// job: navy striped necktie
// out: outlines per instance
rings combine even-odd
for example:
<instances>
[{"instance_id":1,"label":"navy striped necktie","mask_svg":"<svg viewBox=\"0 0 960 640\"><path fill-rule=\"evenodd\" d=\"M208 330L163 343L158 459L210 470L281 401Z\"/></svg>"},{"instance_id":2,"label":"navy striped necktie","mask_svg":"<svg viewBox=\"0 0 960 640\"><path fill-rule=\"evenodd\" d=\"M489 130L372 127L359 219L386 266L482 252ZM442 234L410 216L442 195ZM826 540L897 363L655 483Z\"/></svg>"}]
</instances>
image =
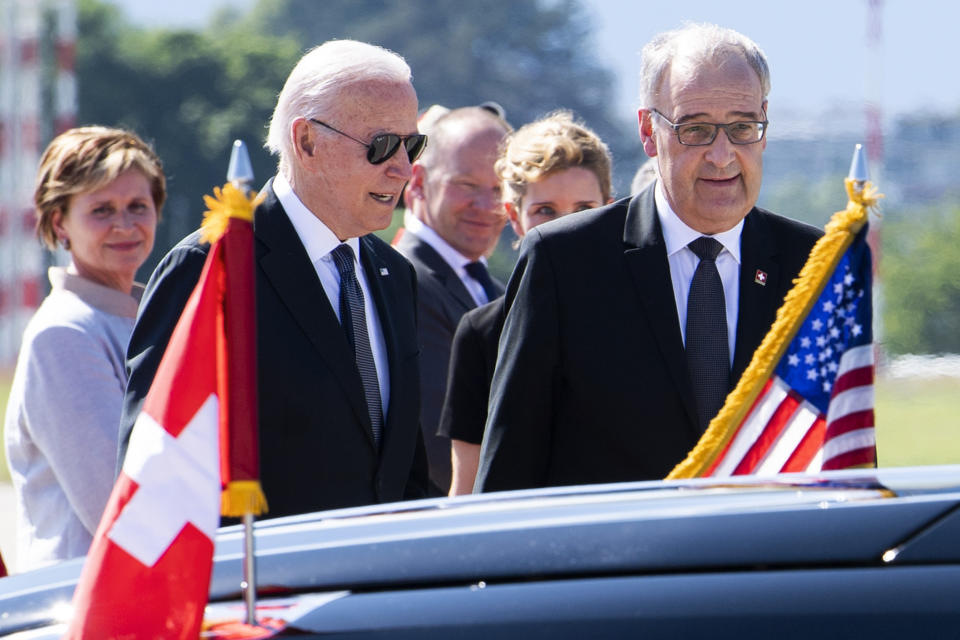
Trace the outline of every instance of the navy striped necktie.
<instances>
[{"instance_id":1,"label":"navy striped necktie","mask_svg":"<svg viewBox=\"0 0 960 640\"><path fill-rule=\"evenodd\" d=\"M691 281L687 304L685 353L698 410L701 431L705 430L712 419L722 407L729 389L730 379L729 349L725 299L722 283L715 261L723 246L713 238L702 236L687 245L700 260Z\"/></svg>"},{"instance_id":2,"label":"navy striped necktie","mask_svg":"<svg viewBox=\"0 0 960 640\"><path fill-rule=\"evenodd\" d=\"M340 294L339 298L341 324L354 351L356 364L361 377L375 442L379 445L381 439L383 424L383 416L377 371L368 335L363 294L356 276L354 253L349 244L340 244L331 254L340 275Z\"/></svg>"}]
</instances>

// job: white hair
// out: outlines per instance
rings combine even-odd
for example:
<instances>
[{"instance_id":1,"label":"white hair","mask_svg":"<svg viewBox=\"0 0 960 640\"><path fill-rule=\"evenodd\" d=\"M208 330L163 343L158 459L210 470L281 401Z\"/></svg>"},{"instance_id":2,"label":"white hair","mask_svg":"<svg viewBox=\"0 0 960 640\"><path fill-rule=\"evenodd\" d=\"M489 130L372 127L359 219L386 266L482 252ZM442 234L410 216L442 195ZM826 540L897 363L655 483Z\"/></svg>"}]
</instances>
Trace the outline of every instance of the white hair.
<instances>
[{"instance_id":1,"label":"white hair","mask_svg":"<svg viewBox=\"0 0 960 640\"><path fill-rule=\"evenodd\" d=\"M771 86L769 68L765 54L751 39L731 29L711 24L689 23L677 29L658 34L642 50L640 85L641 108L649 108L654 106L665 75L671 64L681 60L697 63L719 62L732 53L740 55L756 72L760 81L763 100L767 98Z\"/></svg>"},{"instance_id":2,"label":"white hair","mask_svg":"<svg viewBox=\"0 0 960 640\"><path fill-rule=\"evenodd\" d=\"M343 89L354 84L374 80L400 82L410 82L412 75L410 68L401 56L381 47L351 40L331 40L310 50L299 61L289 75L279 96L271 119L265 147L279 157L279 170L289 178L289 164L294 155L291 126L298 117L323 119L336 109L338 96Z\"/></svg>"}]
</instances>

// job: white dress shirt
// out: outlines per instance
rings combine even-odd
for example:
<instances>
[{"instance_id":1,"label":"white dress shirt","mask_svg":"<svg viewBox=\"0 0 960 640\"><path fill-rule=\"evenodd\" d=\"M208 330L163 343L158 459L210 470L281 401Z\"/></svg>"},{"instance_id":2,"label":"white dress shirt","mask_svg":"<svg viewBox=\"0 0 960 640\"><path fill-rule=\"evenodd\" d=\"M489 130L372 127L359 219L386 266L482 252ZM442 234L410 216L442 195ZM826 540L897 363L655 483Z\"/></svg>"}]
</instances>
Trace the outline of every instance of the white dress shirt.
<instances>
[{"instance_id":1,"label":"white dress shirt","mask_svg":"<svg viewBox=\"0 0 960 640\"><path fill-rule=\"evenodd\" d=\"M426 225L412 214L408 208L404 215L404 222L405 232L412 232L438 252L460 279L478 306L482 305L490 301L487 296L482 286L478 281L468 274L465 267L473 261L464 256L447 242L431 228ZM478 260L487 266L487 261L484 256Z\"/></svg>"},{"instance_id":2,"label":"white dress shirt","mask_svg":"<svg viewBox=\"0 0 960 640\"><path fill-rule=\"evenodd\" d=\"M658 181L655 191L655 203L665 243L681 333L685 344L685 330L689 289L695 271L699 263L699 257L686 245L704 235L685 224L671 208L663 191L662 182ZM722 283L724 294L728 335L729 353L732 368L735 346L738 308L741 237L743 219L730 230L710 236L722 244L723 248L716 258L716 264Z\"/></svg>"},{"instance_id":3,"label":"white dress shirt","mask_svg":"<svg viewBox=\"0 0 960 640\"><path fill-rule=\"evenodd\" d=\"M335 234L307 208L293 191L289 183L282 174L278 174L273 181L274 192L285 210L313 265L335 315L340 319L340 275L330 253L342 243ZM390 387L389 368L384 337L376 306L372 300L365 270L359 262L361 246L357 237L344 240L353 250L355 258L355 270L364 298L366 324L374 360L377 370L384 421L386 421Z\"/></svg>"}]
</instances>

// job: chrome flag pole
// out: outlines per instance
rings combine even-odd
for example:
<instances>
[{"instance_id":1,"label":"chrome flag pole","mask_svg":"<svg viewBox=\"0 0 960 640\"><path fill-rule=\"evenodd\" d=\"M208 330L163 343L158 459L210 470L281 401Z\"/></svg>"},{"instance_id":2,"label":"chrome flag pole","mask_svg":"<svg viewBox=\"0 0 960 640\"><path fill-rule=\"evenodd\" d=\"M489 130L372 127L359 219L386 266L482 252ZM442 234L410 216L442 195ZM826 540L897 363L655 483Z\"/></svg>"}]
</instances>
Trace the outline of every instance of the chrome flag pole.
<instances>
[{"instance_id":1,"label":"chrome flag pole","mask_svg":"<svg viewBox=\"0 0 960 640\"><path fill-rule=\"evenodd\" d=\"M245 511L242 517L244 532L244 549L242 563L242 569L243 575L241 584L246 610L245 623L256 626L256 578L253 521L255 515L250 511ZM239 139L234 141L227 171L227 180L244 193L248 192L254 177L252 167L245 143Z\"/></svg>"},{"instance_id":2,"label":"chrome flag pole","mask_svg":"<svg viewBox=\"0 0 960 640\"><path fill-rule=\"evenodd\" d=\"M848 176L848 178L854 181L855 191L859 193L862 192L869 178L869 174L864 150L862 144L856 143L854 152Z\"/></svg>"}]
</instances>

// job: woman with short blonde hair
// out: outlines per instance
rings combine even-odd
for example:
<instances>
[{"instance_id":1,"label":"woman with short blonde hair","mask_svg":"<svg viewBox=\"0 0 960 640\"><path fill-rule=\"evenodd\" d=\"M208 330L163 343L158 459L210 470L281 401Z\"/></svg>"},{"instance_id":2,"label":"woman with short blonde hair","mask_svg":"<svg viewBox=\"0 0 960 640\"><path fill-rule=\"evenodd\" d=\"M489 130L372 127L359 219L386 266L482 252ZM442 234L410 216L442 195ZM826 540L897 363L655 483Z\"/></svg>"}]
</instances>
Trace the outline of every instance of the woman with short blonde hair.
<instances>
[{"instance_id":1,"label":"woman with short blonde hair","mask_svg":"<svg viewBox=\"0 0 960 640\"><path fill-rule=\"evenodd\" d=\"M61 246L69 255L69 265L49 269L51 290L25 329L5 418L5 447L18 504L18 570L24 570L86 554L113 486L121 405L126 382L125 349L132 330L142 288L134 277L152 250L156 226L166 194L162 165L152 149L137 136L125 130L103 127L83 127L69 130L53 139L40 160L34 196L38 237L51 249Z\"/></svg>"},{"instance_id":2,"label":"woman with short blonde hair","mask_svg":"<svg viewBox=\"0 0 960 640\"><path fill-rule=\"evenodd\" d=\"M506 138L495 167L501 182L503 204L518 239L536 226L570 214L601 206L611 201L611 159L607 146L596 134L566 111L558 111L518 129ZM476 474L487 411L487 403L504 315L503 297L469 312L462 317L452 343L446 395L438 433L451 438L452 480L450 495L471 493Z\"/></svg>"}]
</instances>

